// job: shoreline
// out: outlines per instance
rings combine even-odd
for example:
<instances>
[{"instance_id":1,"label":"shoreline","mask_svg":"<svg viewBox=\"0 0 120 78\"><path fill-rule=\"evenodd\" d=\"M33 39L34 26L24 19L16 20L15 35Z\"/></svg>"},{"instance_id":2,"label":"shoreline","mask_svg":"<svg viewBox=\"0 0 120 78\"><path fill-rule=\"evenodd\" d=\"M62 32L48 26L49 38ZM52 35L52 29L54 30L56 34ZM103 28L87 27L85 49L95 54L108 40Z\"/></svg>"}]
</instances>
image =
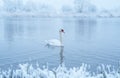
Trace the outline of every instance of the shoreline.
<instances>
[{"instance_id":1,"label":"shoreline","mask_svg":"<svg viewBox=\"0 0 120 78\"><path fill-rule=\"evenodd\" d=\"M44 17L42 18L47 17L53 17L57 18L64 17L73 17L77 18L75 17L86 18L120 18L120 15L115 16L113 15L105 15L107 14L103 15L92 13L88 13L90 14L86 13L87 14L79 13L63 13L65 14L61 13L60 14L54 13L32 13L28 12L30 13L25 12L19 13L15 12L17 13L11 13L3 12L5 13L0 13L0 17Z\"/></svg>"}]
</instances>

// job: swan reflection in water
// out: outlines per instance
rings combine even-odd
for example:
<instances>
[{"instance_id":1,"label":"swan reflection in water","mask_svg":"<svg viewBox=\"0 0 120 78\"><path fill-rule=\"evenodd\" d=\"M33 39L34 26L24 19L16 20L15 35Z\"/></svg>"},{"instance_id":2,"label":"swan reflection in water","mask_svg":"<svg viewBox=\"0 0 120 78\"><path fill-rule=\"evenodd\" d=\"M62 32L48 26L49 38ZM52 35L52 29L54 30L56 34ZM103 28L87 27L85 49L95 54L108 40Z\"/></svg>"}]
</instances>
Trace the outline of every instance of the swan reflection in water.
<instances>
[{"instance_id":1,"label":"swan reflection in water","mask_svg":"<svg viewBox=\"0 0 120 78\"><path fill-rule=\"evenodd\" d=\"M61 67L64 61L64 53L63 55L64 51L64 47L62 45L60 48L60 63Z\"/></svg>"},{"instance_id":2,"label":"swan reflection in water","mask_svg":"<svg viewBox=\"0 0 120 78\"><path fill-rule=\"evenodd\" d=\"M61 67L64 63L64 46L57 47L48 45L45 46L52 49L59 48L60 52L59 53L59 59L60 57L59 61L61 61L59 63Z\"/></svg>"}]
</instances>

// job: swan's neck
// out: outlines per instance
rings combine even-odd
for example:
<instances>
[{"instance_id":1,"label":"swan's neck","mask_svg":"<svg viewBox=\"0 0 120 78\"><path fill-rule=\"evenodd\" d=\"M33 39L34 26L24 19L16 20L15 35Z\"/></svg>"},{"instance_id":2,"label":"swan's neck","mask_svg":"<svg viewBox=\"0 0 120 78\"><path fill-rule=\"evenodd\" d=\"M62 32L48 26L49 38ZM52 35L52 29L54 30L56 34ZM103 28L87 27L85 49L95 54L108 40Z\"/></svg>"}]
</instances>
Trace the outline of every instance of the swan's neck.
<instances>
[{"instance_id":1,"label":"swan's neck","mask_svg":"<svg viewBox=\"0 0 120 78\"><path fill-rule=\"evenodd\" d=\"M60 41L62 45L62 32L59 32L60 37Z\"/></svg>"}]
</instances>

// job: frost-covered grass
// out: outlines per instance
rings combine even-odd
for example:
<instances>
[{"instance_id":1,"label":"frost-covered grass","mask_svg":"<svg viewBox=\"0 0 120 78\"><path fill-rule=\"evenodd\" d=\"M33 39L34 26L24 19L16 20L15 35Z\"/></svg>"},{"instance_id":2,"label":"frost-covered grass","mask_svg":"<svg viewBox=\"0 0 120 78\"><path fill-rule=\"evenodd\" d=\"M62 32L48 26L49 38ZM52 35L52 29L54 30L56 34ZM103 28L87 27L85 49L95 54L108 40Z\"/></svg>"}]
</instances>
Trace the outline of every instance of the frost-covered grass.
<instances>
[{"instance_id":1,"label":"frost-covered grass","mask_svg":"<svg viewBox=\"0 0 120 78\"><path fill-rule=\"evenodd\" d=\"M5 71L5 70L3 71L2 69L0 72L0 78L120 78L120 73L119 69L117 70L116 70L112 67L108 65L109 66L106 66L102 65L97 68L99 70L95 72L91 72L90 70L87 70L91 67L90 66L86 64L82 64L80 67L76 67L70 68L69 69L63 65L62 66L58 66L58 67L51 70L47 67L40 68L38 64L35 66L37 67L35 67L30 64L19 64L19 68L13 70L12 68Z\"/></svg>"}]
</instances>

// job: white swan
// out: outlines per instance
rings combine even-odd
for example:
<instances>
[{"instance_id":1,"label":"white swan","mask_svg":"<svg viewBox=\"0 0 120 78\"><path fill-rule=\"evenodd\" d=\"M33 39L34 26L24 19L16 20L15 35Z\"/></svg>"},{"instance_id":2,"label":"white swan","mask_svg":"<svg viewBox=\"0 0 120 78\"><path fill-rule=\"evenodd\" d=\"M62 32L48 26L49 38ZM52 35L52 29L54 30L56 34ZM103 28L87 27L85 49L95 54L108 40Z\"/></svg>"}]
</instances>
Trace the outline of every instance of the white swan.
<instances>
[{"instance_id":1,"label":"white swan","mask_svg":"<svg viewBox=\"0 0 120 78\"><path fill-rule=\"evenodd\" d=\"M66 33L64 31L64 29L60 29L59 31L60 39L59 40L57 39L46 40L47 45L52 46L63 46L62 37L62 33Z\"/></svg>"}]
</instances>

